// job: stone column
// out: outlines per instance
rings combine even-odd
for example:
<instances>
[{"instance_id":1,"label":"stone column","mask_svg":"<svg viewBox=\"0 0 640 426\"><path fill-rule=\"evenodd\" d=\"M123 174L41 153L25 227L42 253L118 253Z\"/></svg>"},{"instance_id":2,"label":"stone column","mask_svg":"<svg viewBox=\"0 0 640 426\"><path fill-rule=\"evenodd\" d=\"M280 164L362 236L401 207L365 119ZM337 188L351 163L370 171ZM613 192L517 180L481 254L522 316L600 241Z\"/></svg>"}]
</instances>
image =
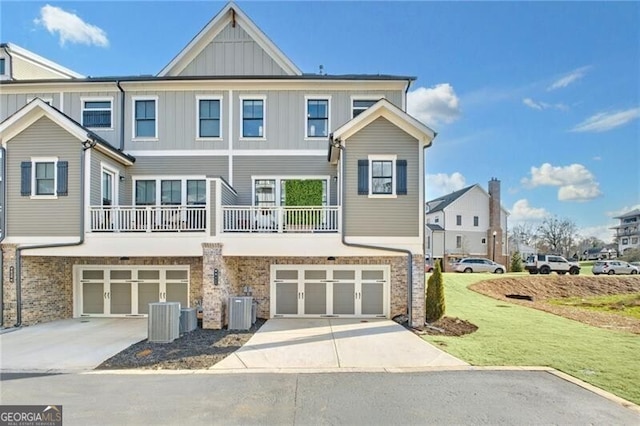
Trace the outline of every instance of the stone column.
<instances>
[{"instance_id":1,"label":"stone column","mask_svg":"<svg viewBox=\"0 0 640 426\"><path fill-rule=\"evenodd\" d=\"M4 326L7 327L14 325L17 319L16 314L16 310L17 306L16 301L15 283L16 277L16 251L17 245L7 244L2 244L3 258L3 300L2 313L4 321Z\"/></svg>"},{"instance_id":2,"label":"stone column","mask_svg":"<svg viewBox=\"0 0 640 426\"><path fill-rule=\"evenodd\" d=\"M426 310L425 301L426 294L425 287L424 256L423 254L414 254L412 257L412 274L413 276L411 285L412 297L412 317L410 321L411 326L415 328L420 328L424 327L425 321Z\"/></svg>"},{"instance_id":3,"label":"stone column","mask_svg":"<svg viewBox=\"0 0 640 426\"><path fill-rule=\"evenodd\" d=\"M225 313L226 301L230 293L230 278L222 253L222 244L218 243L203 243L203 270L202 283L203 305L203 328L208 329L220 329L224 327L226 322ZM216 282L216 270L217 272L217 285Z\"/></svg>"}]
</instances>

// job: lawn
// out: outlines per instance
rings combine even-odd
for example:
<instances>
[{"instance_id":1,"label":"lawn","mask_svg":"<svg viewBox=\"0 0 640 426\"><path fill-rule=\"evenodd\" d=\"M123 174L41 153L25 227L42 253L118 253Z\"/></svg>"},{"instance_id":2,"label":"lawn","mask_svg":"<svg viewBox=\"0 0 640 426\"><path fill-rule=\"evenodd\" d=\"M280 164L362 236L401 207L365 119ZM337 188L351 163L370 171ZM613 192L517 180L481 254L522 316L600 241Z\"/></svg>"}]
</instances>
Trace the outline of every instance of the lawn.
<instances>
[{"instance_id":1,"label":"lawn","mask_svg":"<svg viewBox=\"0 0 640 426\"><path fill-rule=\"evenodd\" d=\"M580 297L576 297L550 300L549 303L564 306L573 306L582 309L609 313L613 312L625 316L640 319L640 293L634 293L630 294L626 294L592 297L584 298Z\"/></svg>"},{"instance_id":2,"label":"lawn","mask_svg":"<svg viewBox=\"0 0 640 426\"><path fill-rule=\"evenodd\" d=\"M478 281L495 278L487 274L465 274L445 273L444 277L446 301L446 315L470 321L479 327L477 332L461 337L424 336L425 339L453 355L474 365L483 366L548 366L564 372L640 405L640 336L634 334L612 331L594 327L548 313L489 298L469 290L467 286Z\"/></svg>"}]
</instances>

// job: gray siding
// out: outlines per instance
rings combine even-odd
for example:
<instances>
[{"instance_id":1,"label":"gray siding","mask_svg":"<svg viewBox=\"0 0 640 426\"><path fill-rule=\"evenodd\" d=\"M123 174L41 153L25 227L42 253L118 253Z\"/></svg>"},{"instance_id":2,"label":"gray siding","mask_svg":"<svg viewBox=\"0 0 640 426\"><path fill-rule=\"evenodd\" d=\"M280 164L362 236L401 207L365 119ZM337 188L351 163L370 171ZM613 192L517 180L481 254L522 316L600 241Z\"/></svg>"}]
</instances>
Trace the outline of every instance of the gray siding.
<instances>
[{"instance_id":1,"label":"gray siding","mask_svg":"<svg viewBox=\"0 0 640 426\"><path fill-rule=\"evenodd\" d=\"M51 99L55 108L60 108L60 97L59 93L41 92L42 93L18 94L10 94L0 93L0 122L4 120L9 116L13 114L27 104L28 100L37 97L44 99Z\"/></svg>"},{"instance_id":2,"label":"gray siding","mask_svg":"<svg viewBox=\"0 0 640 426\"><path fill-rule=\"evenodd\" d=\"M138 177L146 175L151 176L160 176L164 175L177 176L189 176L196 175L205 176L210 175L221 176L228 180L228 160L226 156L195 156L159 157L137 157L134 165L127 168L125 181L122 184L124 192L124 198L121 199L121 204L134 204L132 185L132 176Z\"/></svg>"},{"instance_id":3,"label":"gray siding","mask_svg":"<svg viewBox=\"0 0 640 426\"><path fill-rule=\"evenodd\" d=\"M420 173L418 164L420 153L417 140L383 118L379 118L345 141L347 156L345 176L346 189L343 203L346 209L346 236L419 236L419 185ZM407 195L400 195L395 198L370 198L366 195L358 195L357 168L357 162L361 159L367 159L369 154L397 154L397 159L407 159Z\"/></svg>"},{"instance_id":4,"label":"gray siding","mask_svg":"<svg viewBox=\"0 0 640 426\"><path fill-rule=\"evenodd\" d=\"M329 205L337 205L336 184L333 178L337 173L336 167L327 162L326 157L322 156L309 157L297 156L262 156L258 157L248 156L234 157L233 163L234 169L234 174L233 187L238 192L237 201L239 205L252 205L252 176L295 176L314 175L329 176L330 194Z\"/></svg>"},{"instance_id":5,"label":"gray siding","mask_svg":"<svg viewBox=\"0 0 640 426\"><path fill-rule=\"evenodd\" d=\"M97 206L102 204L102 168L101 163L103 163L112 170L118 171L119 175L126 178L125 167L117 163L102 153L94 149L91 152L90 192L90 205ZM114 184L118 185L118 204L128 204L128 200L124 203L126 192L124 182L117 182Z\"/></svg>"},{"instance_id":6,"label":"gray siding","mask_svg":"<svg viewBox=\"0 0 640 426\"><path fill-rule=\"evenodd\" d=\"M80 189L80 158L82 147L80 141L58 126L47 118L42 118L7 143L7 236L38 236L42 237L57 236L79 236L81 198ZM32 157L57 157L61 161L68 161L68 196L61 196L56 199L32 199L28 196L21 196L21 161L30 161Z\"/></svg>"},{"instance_id":7,"label":"gray siding","mask_svg":"<svg viewBox=\"0 0 640 426\"><path fill-rule=\"evenodd\" d=\"M185 76L204 75L227 75L231 76L240 75L286 75L285 71L237 24L234 29L229 23L194 59L179 75Z\"/></svg>"},{"instance_id":8,"label":"gray siding","mask_svg":"<svg viewBox=\"0 0 640 426\"><path fill-rule=\"evenodd\" d=\"M228 187L223 184L221 185L222 189L221 199L222 205L236 205L237 203L237 197ZM212 205L215 199L212 198Z\"/></svg>"},{"instance_id":9,"label":"gray siding","mask_svg":"<svg viewBox=\"0 0 640 426\"><path fill-rule=\"evenodd\" d=\"M65 93L64 98L64 104L62 108L64 113L79 123L83 123L82 114L82 99L94 97L105 98L112 98L112 129L91 129L91 131L104 139L118 149L120 145L120 135L119 124L121 116L121 93L117 90L105 92L81 92ZM125 105L125 111L128 109Z\"/></svg>"}]
</instances>

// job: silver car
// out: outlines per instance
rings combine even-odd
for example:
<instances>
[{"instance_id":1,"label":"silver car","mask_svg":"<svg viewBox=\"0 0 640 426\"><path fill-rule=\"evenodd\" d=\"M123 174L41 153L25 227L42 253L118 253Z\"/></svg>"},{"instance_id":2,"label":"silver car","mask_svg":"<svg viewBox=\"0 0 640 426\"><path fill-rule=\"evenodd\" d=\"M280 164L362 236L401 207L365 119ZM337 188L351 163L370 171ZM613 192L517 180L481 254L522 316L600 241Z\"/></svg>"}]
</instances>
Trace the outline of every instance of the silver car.
<instances>
[{"instance_id":1,"label":"silver car","mask_svg":"<svg viewBox=\"0 0 640 426\"><path fill-rule=\"evenodd\" d=\"M595 262L592 269L592 273L595 275L606 274L610 275L621 274L638 274L639 268L624 261L605 260L607 261L599 261Z\"/></svg>"},{"instance_id":2,"label":"silver car","mask_svg":"<svg viewBox=\"0 0 640 426\"><path fill-rule=\"evenodd\" d=\"M457 262L453 265L455 271L458 272L470 273L477 272L487 272L501 274L505 272L506 270L505 266L484 258L464 258Z\"/></svg>"}]
</instances>

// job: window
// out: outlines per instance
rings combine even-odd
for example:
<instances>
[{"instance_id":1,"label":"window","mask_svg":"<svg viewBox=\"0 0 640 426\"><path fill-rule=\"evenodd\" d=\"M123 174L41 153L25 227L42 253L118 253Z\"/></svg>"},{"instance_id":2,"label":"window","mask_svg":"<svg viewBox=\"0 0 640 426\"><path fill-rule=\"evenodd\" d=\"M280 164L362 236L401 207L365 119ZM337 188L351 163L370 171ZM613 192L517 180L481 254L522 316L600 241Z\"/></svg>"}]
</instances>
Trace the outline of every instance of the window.
<instances>
[{"instance_id":1,"label":"window","mask_svg":"<svg viewBox=\"0 0 640 426\"><path fill-rule=\"evenodd\" d=\"M462 217L461 215L457 215L456 218L456 224L457 226L461 226L462 224Z\"/></svg>"},{"instance_id":2,"label":"window","mask_svg":"<svg viewBox=\"0 0 640 426\"><path fill-rule=\"evenodd\" d=\"M5 58L0 58L0 75L4 75L6 71L6 69Z\"/></svg>"},{"instance_id":3,"label":"window","mask_svg":"<svg viewBox=\"0 0 640 426\"><path fill-rule=\"evenodd\" d=\"M357 160L358 169L357 173L358 183L357 190L359 195L368 195L369 198L395 198L399 195L407 195L407 160L400 160L396 159L396 155L369 155L367 160Z\"/></svg>"},{"instance_id":4,"label":"window","mask_svg":"<svg viewBox=\"0 0 640 426\"><path fill-rule=\"evenodd\" d=\"M182 200L182 193L181 188L182 180L161 180L161 205L180 205Z\"/></svg>"},{"instance_id":5,"label":"window","mask_svg":"<svg viewBox=\"0 0 640 426\"><path fill-rule=\"evenodd\" d=\"M206 180L187 180L187 205L206 205Z\"/></svg>"},{"instance_id":6,"label":"window","mask_svg":"<svg viewBox=\"0 0 640 426\"><path fill-rule=\"evenodd\" d=\"M352 118L354 118L376 103L380 99L352 99Z\"/></svg>"},{"instance_id":7,"label":"window","mask_svg":"<svg viewBox=\"0 0 640 426\"><path fill-rule=\"evenodd\" d=\"M638 242L638 238L636 237L632 237L631 240L631 244L637 244Z\"/></svg>"},{"instance_id":8,"label":"window","mask_svg":"<svg viewBox=\"0 0 640 426\"><path fill-rule=\"evenodd\" d=\"M393 194L393 161L377 161L375 160L371 162L371 172L372 194Z\"/></svg>"},{"instance_id":9,"label":"window","mask_svg":"<svg viewBox=\"0 0 640 426\"><path fill-rule=\"evenodd\" d=\"M112 128L112 99L82 99L82 125L89 128L93 128L108 129Z\"/></svg>"},{"instance_id":10,"label":"window","mask_svg":"<svg viewBox=\"0 0 640 426\"><path fill-rule=\"evenodd\" d=\"M103 169L102 172L102 206L109 206L113 205L113 194L115 177L114 173Z\"/></svg>"},{"instance_id":11,"label":"window","mask_svg":"<svg viewBox=\"0 0 640 426\"><path fill-rule=\"evenodd\" d=\"M622 240L622 244L624 245L628 244L628 238L623 238Z\"/></svg>"},{"instance_id":12,"label":"window","mask_svg":"<svg viewBox=\"0 0 640 426\"><path fill-rule=\"evenodd\" d=\"M153 139L157 138L157 99L148 99L134 98L134 116L133 137L139 139Z\"/></svg>"},{"instance_id":13,"label":"window","mask_svg":"<svg viewBox=\"0 0 640 426\"><path fill-rule=\"evenodd\" d=\"M254 204L256 206L276 206L276 179L260 179L255 181L254 186L255 197Z\"/></svg>"},{"instance_id":14,"label":"window","mask_svg":"<svg viewBox=\"0 0 640 426\"><path fill-rule=\"evenodd\" d=\"M55 195L55 162L37 162L35 165L35 195Z\"/></svg>"},{"instance_id":15,"label":"window","mask_svg":"<svg viewBox=\"0 0 640 426\"><path fill-rule=\"evenodd\" d=\"M485 245L486 243L486 238L482 238L481 240L481 244Z\"/></svg>"},{"instance_id":16,"label":"window","mask_svg":"<svg viewBox=\"0 0 640 426\"><path fill-rule=\"evenodd\" d=\"M242 99L242 109L241 113L242 119L242 123L241 136L244 138L265 138L265 124L264 120L265 112L265 103L264 99Z\"/></svg>"},{"instance_id":17,"label":"window","mask_svg":"<svg viewBox=\"0 0 640 426\"><path fill-rule=\"evenodd\" d=\"M462 247L462 236L456 236L456 248L458 248L458 249Z\"/></svg>"},{"instance_id":18,"label":"window","mask_svg":"<svg viewBox=\"0 0 640 426\"><path fill-rule=\"evenodd\" d=\"M474 216L473 219L473 225L474 227L478 227L479 225L479 218L478 216Z\"/></svg>"},{"instance_id":19,"label":"window","mask_svg":"<svg viewBox=\"0 0 640 426\"><path fill-rule=\"evenodd\" d=\"M156 205L156 180L137 180L135 187L135 197L136 205Z\"/></svg>"},{"instance_id":20,"label":"window","mask_svg":"<svg viewBox=\"0 0 640 426\"><path fill-rule=\"evenodd\" d=\"M198 120L197 127L198 125L197 134L198 138L221 138L221 116L220 99L202 99L198 98Z\"/></svg>"},{"instance_id":21,"label":"window","mask_svg":"<svg viewBox=\"0 0 640 426\"><path fill-rule=\"evenodd\" d=\"M434 219L434 223L439 223L439 217L437 217Z\"/></svg>"},{"instance_id":22,"label":"window","mask_svg":"<svg viewBox=\"0 0 640 426\"><path fill-rule=\"evenodd\" d=\"M431 249L431 236L427 236L427 242L426 247L427 249Z\"/></svg>"},{"instance_id":23,"label":"window","mask_svg":"<svg viewBox=\"0 0 640 426\"><path fill-rule=\"evenodd\" d=\"M326 137L328 136L329 122L329 99L306 99L306 130L305 137L309 138Z\"/></svg>"}]
</instances>

